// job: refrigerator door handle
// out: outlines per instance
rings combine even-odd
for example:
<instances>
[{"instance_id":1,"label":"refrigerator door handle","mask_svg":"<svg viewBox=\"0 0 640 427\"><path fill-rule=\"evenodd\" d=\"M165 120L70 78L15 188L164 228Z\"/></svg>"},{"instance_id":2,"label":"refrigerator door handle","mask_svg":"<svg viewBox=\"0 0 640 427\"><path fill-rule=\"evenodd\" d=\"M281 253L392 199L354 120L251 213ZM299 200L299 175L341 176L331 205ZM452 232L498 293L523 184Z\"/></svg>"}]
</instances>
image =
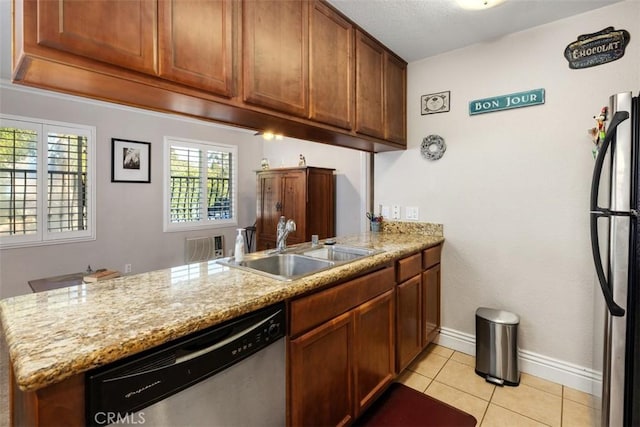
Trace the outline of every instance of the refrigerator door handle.
<instances>
[{"instance_id":1,"label":"refrigerator door handle","mask_svg":"<svg viewBox=\"0 0 640 427\"><path fill-rule=\"evenodd\" d=\"M614 114L607 132L599 150L596 160L592 180L590 204L590 209L592 213L601 213L608 214L609 209L601 208L597 206L599 190L599 184L601 176L605 157L612 140L615 137L617 128L621 123L629 118L629 113L626 111L619 111Z\"/></svg>"},{"instance_id":2,"label":"refrigerator door handle","mask_svg":"<svg viewBox=\"0 0 640 427\"><path fill-rule=\"evenodd\" d=\"M599 245L599 240L597 226L597 220L601 217L607 217L605 215L593 212L591 214L591 241L593 258L599 283L603 293L608 309L612 316L620 317L625 315L625 310L617 304L614 300L611 288L604 273Z\"/></svg>"},{"instance_id":3,"label":"refrigerator door handle","mask_svg":"<svg viewBox=\"0 0 640 427\"><path fill-rule=\"evenodd\" d=\"M590 222L592 251L597 277L605 299L608 309L612 316L624 316L625 310L617 304L614 300L610 284L605 276L600 252L597 220L602 217L629 215L629 212L621 212L613 211L607 208L601 208L597 206L599 187L605 156L608 149L616 133L616 129L620 123L629 118L629 113L626 111L619 111L614 114L608 130L599 151L594 168L591 191L590 207L591 215Z\"/></svg>"}]
</instances>

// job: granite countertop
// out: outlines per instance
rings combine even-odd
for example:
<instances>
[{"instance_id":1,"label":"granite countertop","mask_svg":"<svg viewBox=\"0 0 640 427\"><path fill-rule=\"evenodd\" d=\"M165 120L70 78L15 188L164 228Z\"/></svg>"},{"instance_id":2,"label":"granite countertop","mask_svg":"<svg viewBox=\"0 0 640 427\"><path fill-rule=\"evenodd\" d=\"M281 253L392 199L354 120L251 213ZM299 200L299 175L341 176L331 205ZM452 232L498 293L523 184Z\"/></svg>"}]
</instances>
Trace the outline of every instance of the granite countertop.
<instances>
[{"instance_id":1,"label":"granite countertop","mask_svg":"<svg viewBox=\"0 0 640 427\"><path fill-rule=\"evenodd\" d=\"M382 233L367 233L335 239L340 243L384 250L385 252L290 282L281 281L223 266L213 261L187 265L113 279L101 283L85 284L34 294L22 295L0 301L0 316L17 384L24 391L31 391L57 383L67 378L241 315L349 277L444 241L441 225L427 224L423 227L410 222L410 228L403 228L397 224L387 223Z\"/></svg>"}]
</instances>

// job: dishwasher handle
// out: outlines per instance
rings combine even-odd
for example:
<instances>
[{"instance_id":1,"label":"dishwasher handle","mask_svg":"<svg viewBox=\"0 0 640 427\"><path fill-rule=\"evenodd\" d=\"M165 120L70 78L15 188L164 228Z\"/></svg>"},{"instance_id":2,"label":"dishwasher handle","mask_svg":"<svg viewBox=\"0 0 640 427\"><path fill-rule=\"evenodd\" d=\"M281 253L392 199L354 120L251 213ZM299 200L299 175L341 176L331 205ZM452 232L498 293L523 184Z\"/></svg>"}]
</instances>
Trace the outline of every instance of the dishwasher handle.
<instances>
[{"instance_id":1,"label":"dishwasher handle","mask_svg":"<svg viewBox=\"0 0 640 427\"><path fill-rule=\"evenodd\" d=\"M183 353L176 357L175 364L176 365L184 363L214 351L236 340L267 323L279 315L281 311L279 311L266 318L260 322L252 325L214 344L199 350L191 351L178 350L177 354Z\"/></svg>"}]
</instances>

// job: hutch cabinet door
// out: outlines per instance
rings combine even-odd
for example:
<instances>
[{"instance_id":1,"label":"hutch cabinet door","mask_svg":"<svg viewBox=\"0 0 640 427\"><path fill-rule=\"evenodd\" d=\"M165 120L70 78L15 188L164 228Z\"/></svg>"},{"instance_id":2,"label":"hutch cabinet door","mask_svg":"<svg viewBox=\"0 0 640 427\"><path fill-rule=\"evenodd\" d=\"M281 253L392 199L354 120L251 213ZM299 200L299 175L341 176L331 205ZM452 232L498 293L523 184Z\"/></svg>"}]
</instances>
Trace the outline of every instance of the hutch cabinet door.
<instances>
[{"instance_id":1,"label":"hutch cabinet door","mask_svg":"<svg viewBox=\"0 0 640 427\"><path fill-rule=\"evenodd\" d=\"M156 74L156 47L155 42L157 33L156 14L157 0L130 0L124 1L102 0L83 1L71 0L37 0L38 18L38 44L126 68L151 74Z\"/></svg>"},{"instance_id":2,"label":"hutch cabinet door","mask_svg":"<svg viewBox=\"0 0 640 427\"><path fill-rule=\"evenodd\" d=\"M257 204L257 221L256 225L257 231L257 250L261 250L275 247L276 233L279 218L282 214L282 192L281 175L277 173L259 173L257 180L257 193L258 197Z\"/></svg>"}]
</instances>

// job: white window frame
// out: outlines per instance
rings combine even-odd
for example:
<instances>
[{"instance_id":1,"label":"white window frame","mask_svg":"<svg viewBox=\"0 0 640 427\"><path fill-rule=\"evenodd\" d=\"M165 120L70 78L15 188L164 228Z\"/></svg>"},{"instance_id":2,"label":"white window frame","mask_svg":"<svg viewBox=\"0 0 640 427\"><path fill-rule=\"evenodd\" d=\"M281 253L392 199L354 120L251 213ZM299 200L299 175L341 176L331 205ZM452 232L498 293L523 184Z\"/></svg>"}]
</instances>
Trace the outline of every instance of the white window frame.
<instances>
[{"instance_id":1,"label":"white window frame","mask_svg":"<svg viewBox=\"0 0 640 427\"><path fill-rule=\"evenodd\" d=\"M165 136L163 149L164 165L163 228L164 232L171 232L221 228L234 226L238 225L237 213L238 193L238 147L234 145L224 144L215 142L189 139L179 137ZM199 221L185 222L176 223L171 221L171 194L170 151L171 146L177 146L204 151L222 151L231 153L231 174L230 195L232 207L231 212L231 218L210 220L207 215L203 215ZM206 196L202 202L202 208L206 214ZM201 182L205 183L203 194L206 194L206 180L204 174ZM203 168L203 173L206 174L206 168ZM203 161L207 160L205 155Z\"/></svg>"},{"instance_id":2,"label":"white window frame","mask_svg":"<svg viewBox=\"0 0 640 427\"><path fill-rule=\"evenodd\" d=\"M3 114L0 114L0 127L14 127L31 130L37 132L37 233L26 235L0 236L0 248L4 249L90 241L96 239L96 184L95 180L96 160L96 127L90 126ZM87 205L86 230L55 232L48 232L47 215L47 199L48 187L47 183L48 165L48 132L63 133L69 133L87 137Z\"/></svg>"}]
</instances>

